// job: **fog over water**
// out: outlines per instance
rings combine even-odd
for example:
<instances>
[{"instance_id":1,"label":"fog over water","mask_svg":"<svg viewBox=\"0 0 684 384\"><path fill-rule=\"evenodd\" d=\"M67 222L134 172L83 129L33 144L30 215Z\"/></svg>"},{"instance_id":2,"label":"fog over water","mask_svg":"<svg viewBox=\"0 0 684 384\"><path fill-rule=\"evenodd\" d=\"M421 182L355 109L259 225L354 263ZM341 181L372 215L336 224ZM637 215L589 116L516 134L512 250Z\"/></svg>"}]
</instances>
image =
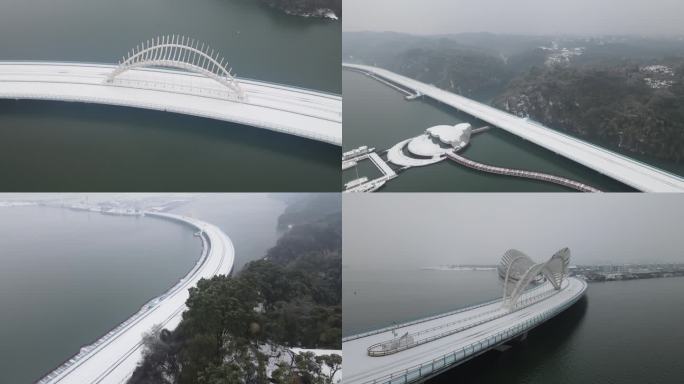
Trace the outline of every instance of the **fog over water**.
<instances>
[{"instance_id":1,"label":"fog over water","mask_svg":"<svg viewBox=\"0 0 684 384\"><path fill-rule=\"evenodd\" d=\"M522 0L516 1L496 0L404 0L344 0L343 31L392 31L419 34L439 34L473 32L487 32L509 34L626 34L649 35L684 35L684 26L681 16L684 12L684 3L680 0L656 0L652 1L630 0L604 0L600 1L586 0L563 1L555 0Z\"/></svg>"},{"instance_id":2,"label":"fog over water","mask_svg":"<svg viewBox=\"0 0 684 384\"><path fill-rule=\"evenodd\" d=\"M559 194L386 194L380 195L345 195L343 215L344 246L344 267L351 269L402 269L451 264L496 264L507 249L516 248L526 253L536 260L546 259L562 247L570 247L572 254L571 264L684 262L684 239L681 235L681 219L684 215L684 196L676 194L615 194L605 195Z\"/></svg>"}]
</instances>

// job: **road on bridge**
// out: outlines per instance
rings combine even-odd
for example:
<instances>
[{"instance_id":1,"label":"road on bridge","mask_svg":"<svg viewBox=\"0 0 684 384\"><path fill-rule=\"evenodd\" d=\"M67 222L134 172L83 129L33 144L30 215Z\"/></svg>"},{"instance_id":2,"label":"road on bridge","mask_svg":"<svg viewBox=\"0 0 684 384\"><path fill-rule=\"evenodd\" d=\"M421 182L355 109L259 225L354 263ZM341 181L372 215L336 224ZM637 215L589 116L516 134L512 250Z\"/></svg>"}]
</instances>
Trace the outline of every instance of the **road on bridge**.
<instances>
[{"instance_id":1,"label":"road on bridge","mask_svg":"<svg viewBox=\"0 0 684 384\"><path fill-rule=\"evenodd\" d=\"M342 142L342 100L341 96L294 87L246 79L238 79L246 97L242 100L232 99L229 91L222 85L210 78L187 71L153 68L134 68L119 75L111 83L107 83L108 76L116 69L117 65L77 63L42 62L0 62L0 98L46 100L94 103L159 110L231 122L298 136L339 146Z\"/></svg>"},{"instance_id":2,"label":"road on bridge","mask_svg":"<svg viewBox=\"0 0 684 384\"><path fill-rule=\"evenodd\" d=\"M155 216L187 223L204 232L203 239L204 245L203 254L197 265L175 286L163 295L147 304L137 313L93 344L82 349L80 353L69 360L39 381L40 384L121 384L126 382L133 372L142 356L142 336L156 325L160 325L168 329L173 329L180 323L183 312L186 308L185 303L189 295L188 289L196 285L199 280L221 274L230 274L234 260L234 249L230 238L217 227L193 218L163 213L146 213L147 216Z\"/></svg>"}]
</instances>

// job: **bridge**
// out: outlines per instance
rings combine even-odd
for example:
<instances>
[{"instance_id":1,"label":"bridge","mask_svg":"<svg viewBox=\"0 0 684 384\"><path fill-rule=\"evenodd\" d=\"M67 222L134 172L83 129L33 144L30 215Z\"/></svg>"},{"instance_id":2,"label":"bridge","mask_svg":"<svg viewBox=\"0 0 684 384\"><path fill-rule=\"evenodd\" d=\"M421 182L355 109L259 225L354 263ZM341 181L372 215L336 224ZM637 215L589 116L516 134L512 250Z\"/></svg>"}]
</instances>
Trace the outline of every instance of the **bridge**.
<instances>
[{"instance_id":1,"label":"bridge","mask_svg":"<svg viewBox=\"0 0 684 384\"><path fill-rule=\"evenodd\" d=\"M528 119L518 117L490 106L395 73L384 69L370 66L344 63L343 67L382 79L417 95L421 95L445 104L549 150L641 191L648 192L684 192L684 178L664 171L649 165L559 132Z\"/></svg>"},{"instance_id":2,"label":"bridge","mask_svg":"<svg viewBox=\"0 0 684 384\"><path fill-rule=\"evenodd\" d=\"M207 45L186 37L174 35L159 37L140 44L115 64L21 61L0 61L0 98L64 101L105 104L172 112L236 123L302 137L340 146L342 139L342 96L297 87L235 77L224 59Z\"/></svg>"},{"instance_id":3,"label":"bridge","mask_svg":"<svg viewBox=\"0 0 684 384\"><path fill-rule=\"evenodd\" d=\"M497 348L516 339L525 338L529 331L560 313L578 301L585 293L587 286L586 281L566 276L570 251L566 248L557 253L546 263L535 263L519 251L509 250L504 256L498 269L504 284L504 293L502 298L466 308L352 336L343 339L343 351L345 366L345 384L402 384L420 382L461 364L490 350ZM533 288L528 287L537 282Z\"/></svg>"},{"instance_id":4,"label":"bridge","mask_svg":"<svg viewBox=\"0 0 684 384\"><path fill-rule=\"evenodd\" d=\"M449 151L445 155L453 161L469 168L484 172L496 174L524 178L556 184L572 189L583 192L601 192L600 190L589 185L567 178L559 176L538 172L517 169L511 168L499 167L477 162L459 155L453 151Z\"/></svg>"},{"instance_id":5,"label":"bridge","mask_svg":"<svg viewBox=\"0 0 684 384\"><path fill-rule=\"evenodd\" d=\"M40 380L38 384L123 384L129 379L142 357L142 336L157 324L167 329L174 329L181 321L183 312L186 308L185 303L189 295L188 289L195 286L200 279L231 273L234 260L234 249L230 238L216 226L193 218L165 213L145 212L145 215L174 221L189 225L197 230L203 244L201 257L189 273L167 292L145 304L138 312L93 343L84 347L75 355Z\"/></svg>"}]
</instances>

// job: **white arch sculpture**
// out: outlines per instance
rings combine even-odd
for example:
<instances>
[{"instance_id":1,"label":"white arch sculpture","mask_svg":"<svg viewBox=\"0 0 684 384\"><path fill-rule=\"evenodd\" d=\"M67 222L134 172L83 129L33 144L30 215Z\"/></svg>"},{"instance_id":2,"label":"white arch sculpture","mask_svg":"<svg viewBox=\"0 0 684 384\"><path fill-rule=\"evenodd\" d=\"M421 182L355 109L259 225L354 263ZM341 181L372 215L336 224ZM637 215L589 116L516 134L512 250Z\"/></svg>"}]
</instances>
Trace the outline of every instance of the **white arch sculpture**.
<instances>
[{"instance_id":1,"label":"white arch sculpture","mask_svg":"<svg viewBox=\"0 0 684 384\"><path fill-rule=\"evenodd\" d=\"M112 83L117 76L131 69L139 67L169 67L181 69L201 74L214 80L224 86L239 99L245 99L245 93L235 77L231 73L231 68L228 68L225 59L207 45L194 39L178 35L168 35L157 37L138 45L121 60L115 70L106 77L106 83Z\"/></svg>"},{"instance_id":2,"label":"white arch sculpture","mask_svg":"<svg viewBox=\"0 0 684 384\"><path fill-rule=\"evenodd\" d=\"M512 249L508 250L503 256L501 261L497 268L499 276L504 282L503 293L503 306L509 309L513 309L520 295L524 292L528 285L535 281L545 279L549 281L556 290L560 290L563 279L567 277L570 257L570 249L564 248L554 254L547 262L541 263L535 263L526 255L518 250Z\"/></svg>"}]
</instances>

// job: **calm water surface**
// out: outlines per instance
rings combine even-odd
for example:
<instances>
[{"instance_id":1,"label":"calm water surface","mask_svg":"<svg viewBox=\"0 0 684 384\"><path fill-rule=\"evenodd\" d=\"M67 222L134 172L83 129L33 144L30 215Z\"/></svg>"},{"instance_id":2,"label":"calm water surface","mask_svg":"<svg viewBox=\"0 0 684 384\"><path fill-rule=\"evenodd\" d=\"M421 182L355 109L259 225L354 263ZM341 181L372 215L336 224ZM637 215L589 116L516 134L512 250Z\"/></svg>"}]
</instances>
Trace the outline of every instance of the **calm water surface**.
<instances>
[{"instance_id":1,"label":"calm water surface","mask_svg":"<svg viewBox=\"0 0 684 384\"><path fill-rule=\"evenodd\" d=\"M175 114L88 104L0 100L0 191L103 191L110 192L189 191L324 191L339 190L339 148L287 135L278 135L245 126Z\"/></svg>"},{"instance_id":2,"label":"calm water surface","mask_svg":"<svg viewBox=\"0 0 684 384\"><path fill-rule=\"evenodd\" d=\"M0 182L4 191L46 190L75 191L219 191L288 190L339 191L339 147L238 125L159 112L93 105L24 101L0 101ZM130 49L142 41L161 34L181 34L194 37L221 51L239 76L337 93L341 92L340 68L341 22L284 15L253 0L154 0L141 2L134 0L111 1L101 0L0 0L0 60L29 60L115 62Z\"/></svg>"},{"instance_id":3,"label":"calm water surface","mask_svg":"<svg viewBox=\"0 0 684 384\"><path fill-rule=\"evenodd\" d=\"M590 284L585 298L563 313L532 331L526 341L514 343L514 348L504 353L490 352L433 379L430 383L499 383L506 382L528 384L558 383L563 384L606 383L681 383L684 371L679 352L684 341L681 325L684 315L684 278L656 279ZM343 277L344 331L346 335L427 316L496 298L501 294L495 272L471 272L406 270L400 271L366 271L345 269Z\"/></svg>"},{"instance_id":4,"label":"calm water surface","mask_svg":"<svg viewBox=\"0 0 684 384\"><path fill-rule=\"evenodd\" d=\"M81 347L95 340L136 312L144 303L166 291L188 272L200 256L201 244L189 227L161 219L112 216L57 208L35 207L0 208L0 341L0 383L31 383L79 351Z\"/></svg>"},{"instance_id":5,"label":"calm water surface","mask_svg":"<svg viewBox=\"0 0 684 384\"><path fill-rule=\"evenodd\" d=\"M343 75L345 107L344 112L344 149L348 150L363 145L373 146L380 150L387 149L400 141L418 135L430 126L442 124L453 125L462 121L471 122L476 128L485 124L431 101L405 101L402 94L361 74L344 70ZM472 137L471 144L463 153L466 157L489 164L545 172L577 180L607 191L630 191L629 187L499 129L492 129ZM531 180L488 174L468 169L447 161L425 167L409 169L383 187L383 191L432 191L437 192L460 191L535 191L569 191L563 187ZM345 182L357 177L354 171L347 171L342 175Z\"/></svg>"}]
</instances>

